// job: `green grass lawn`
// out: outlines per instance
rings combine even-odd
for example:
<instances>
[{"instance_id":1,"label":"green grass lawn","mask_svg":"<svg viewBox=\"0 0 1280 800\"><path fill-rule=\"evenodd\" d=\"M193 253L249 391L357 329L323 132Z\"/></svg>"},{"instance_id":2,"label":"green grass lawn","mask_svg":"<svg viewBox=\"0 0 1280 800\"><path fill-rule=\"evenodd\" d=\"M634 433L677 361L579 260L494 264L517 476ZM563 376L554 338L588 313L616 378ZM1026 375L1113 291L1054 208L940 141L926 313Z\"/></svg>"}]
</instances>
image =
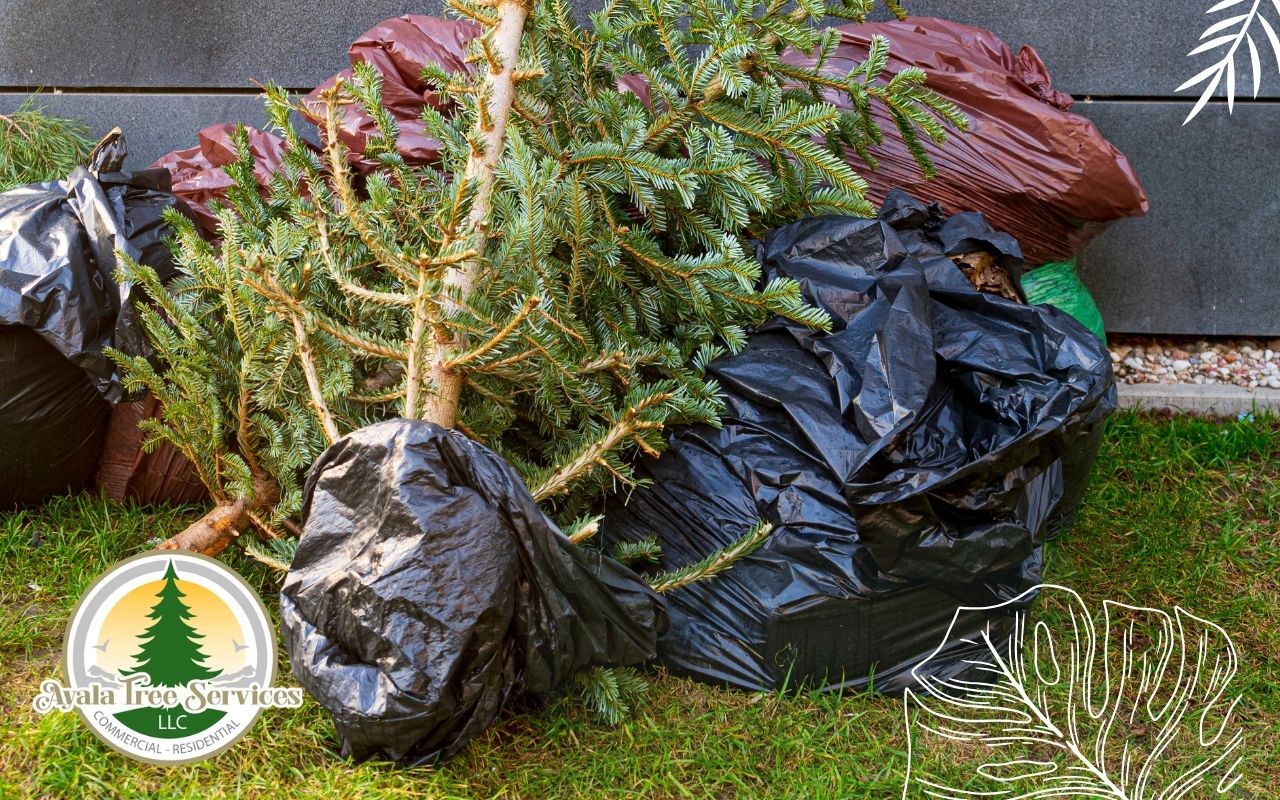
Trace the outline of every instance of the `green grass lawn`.
<instances>
[{"instance_id":1,"label":"green grass lawn","mask_svg":"<svg viewBox=\"0 0 1280 800\"><path fill-rule=\"evenodd\" d=\"M80 593L103 568L179 528L192 511L130 509L89 497L62 498L41 509L0 516L0 797L466 797L595 797L900 798L907 744L900 700L864 695L794 697L718 690L659 674L633 718L608 729L572 699L515 710L456 759L437 769L396 770L383 763L349 764L336 756L332 728L324 711L310 701L301 709L267 711L246 739L211 762L172 768L141 766L106 748L71 714L36 715L29 706L41 679L57 676L63 628ZM1233 797L1271 798L1280 794L1280 513L1280 424L1273 420L1215 423L1190 418L1120 415L1113 421L1076 529L1048 547L1045 580L1075 587L1094 608L1106 599L1170 609L1179 604L1229 630L1242 656L1236 687L1246 695L1239 712L1248 730L1244 778ZM974 768L960 747L931 751L922 768L960 787ZM279 578L258 565L233 557L232 562L271 599Z\"/></svg>"}]
</instances>

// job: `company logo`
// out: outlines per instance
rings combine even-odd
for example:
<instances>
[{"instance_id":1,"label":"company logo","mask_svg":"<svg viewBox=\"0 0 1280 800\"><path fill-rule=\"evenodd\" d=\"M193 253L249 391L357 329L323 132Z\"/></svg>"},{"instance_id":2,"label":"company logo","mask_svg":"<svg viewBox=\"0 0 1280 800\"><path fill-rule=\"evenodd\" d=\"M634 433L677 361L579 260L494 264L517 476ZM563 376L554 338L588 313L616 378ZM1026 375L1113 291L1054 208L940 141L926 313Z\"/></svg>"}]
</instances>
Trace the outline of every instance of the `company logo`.
<instances>
[{"instance_id":1,"label":"company logo","mask_svg":"<svg viewBox=\"0 0 1280 800\"><path fill-rule=\"evenodd\" d=\"M1097 621L1076 591L1046 583L996 607L958 609L942 645L911 671L919 691L908 690L904 695L908 738L908 772L902 798L1032 800L1103 797L1112 800L1176 800L1213 794L1238 796L1245 739L1236 709L1242 698L1230 688L1238 667L1236 648L1224 629L1179 607L1171 612L1106 601ZM1038 621L1030 618L1025 603L1038 593Z\"/></svg>"},{"instance_id":2,"label":"company logo","mask_svg":"<svg viewBox=\"0 0 1280 800\"><path fill-rule=\"evenodd\" d=\"M81 599L74 612L64 641L64 684L47 679L33 703L36 712L77 711L100 740L127 756L150 763L175 764L200 761L223 751L246 734L264 707L298 707L302 700L301 688L272 687L276 663L275 642L265 609L255 592L234 571L216 560L192 553L155 551L119 562L98 578Z\"/></svg>"}]
</instances>

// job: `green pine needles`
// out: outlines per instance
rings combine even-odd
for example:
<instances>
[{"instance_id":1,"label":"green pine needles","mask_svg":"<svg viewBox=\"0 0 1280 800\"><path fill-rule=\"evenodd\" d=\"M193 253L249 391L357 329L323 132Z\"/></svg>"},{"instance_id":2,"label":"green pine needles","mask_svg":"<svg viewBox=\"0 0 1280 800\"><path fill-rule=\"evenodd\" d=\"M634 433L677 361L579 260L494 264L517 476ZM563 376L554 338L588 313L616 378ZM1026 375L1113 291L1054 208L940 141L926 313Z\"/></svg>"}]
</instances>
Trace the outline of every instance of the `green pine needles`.
<instances>
[{"instance_id":1,"label":"green pine needles","mask_svg":"<svg viewBox=\"0 0 1280 800\"><path fill-rule=\"evenodd\" d=\"M49 116L36 106L33 98L27 100L18 110L10 114L0 114L0 192L32 183L62 179L75 167L84 163L93 145L88 136L88 128L76 121Z\"/></svg>"},{"instance_id":2,"label":"green pine needles","mask_svg":"<svg viewBox=\"0 0 1280 800\"><path fill-rule=\"evenodd\" d=\"M839 33L815 27L825 17L861 20L872 0L810 0L742 6L728 0L613 0L581 28L561 0L456 0L455 12L480 24L467 75L426 71L455 113L423 112L430 134L443 144L442 161L430 167L407 166L396 152L397 128L381 103L378 76L365 64L327 96L322 153L308 147L290 121L292 101L281 88L268 89L269 116L290 145L267 198L260 197L248 157L226 170L237 184L220 216L221 243L204 243L191 223L174 216L177 257L186 274L164 290L148 268L128 264L124 278L144 284L158 307L140 311L164 368L121 356L129 388L150 388L165 409L148 433L173 443L190 458L220 506L176 543L201 550L219 534L255 526L276 537L290 532L301 505L300 478L324 446L353 429L392 416L429 420L460 430L509 459L548 513L585 539L602 495L633 484L632 458L661 451L669 424L717 423L722 406L704 368L717 356L743 347L749 328L776 314L822 329L829 323L788 279L762 285L749 238L804 215L873 213L842 147L862 153L882 136L868 112L872 102L888 105L908 142L946 139L946 126L964 127L963 115L927 89L918 70L884 76L888 43L878 39L867 61L846 75L823 71ZM360 181L336 132L343 104L358 103L379 125L366 151L380 167ZM813 69L783 62L787 47L818 54ZM825 101L835 93L852 101L848 112Z\"/></svg>"}]
</instances>

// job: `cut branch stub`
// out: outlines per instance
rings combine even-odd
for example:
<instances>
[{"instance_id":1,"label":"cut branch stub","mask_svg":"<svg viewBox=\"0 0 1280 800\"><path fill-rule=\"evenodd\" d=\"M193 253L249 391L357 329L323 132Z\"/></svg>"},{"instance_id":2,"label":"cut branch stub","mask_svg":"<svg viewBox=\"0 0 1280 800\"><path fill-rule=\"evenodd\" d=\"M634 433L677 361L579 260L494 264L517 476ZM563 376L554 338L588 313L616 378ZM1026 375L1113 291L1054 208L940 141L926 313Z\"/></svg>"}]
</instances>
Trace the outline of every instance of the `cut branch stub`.
<instances>
[{"instance_id":1,"label":"cut branch stub","mask_svg":"<svg viewBox=\"0 0 1280 800\"><path fill-rule=\"evenodd\" d=\"M280 491L276 483L265 475L254 475L254 495L251 501L247 498L223 499L196 521L179 533L160 544L157 549L168 550L184 550L215 556L224 551L231 542L243 532L254 526L254 516L257 512L270 509L279 501Z\"/></svg>"},{"instance_id":2,"label":"cut branch stub","mask_svg":"<svg viewBox=\"0 0 1280 800\"><path fill-rule=\"evenodd\" d=\"M160 544L158 549L167 550L186 550L213 556L220 554L240 532L251 524L248 514L248 503L243 498L232 501L222 501L195 522L178 534Z\"/></svg>"}]
</instances>

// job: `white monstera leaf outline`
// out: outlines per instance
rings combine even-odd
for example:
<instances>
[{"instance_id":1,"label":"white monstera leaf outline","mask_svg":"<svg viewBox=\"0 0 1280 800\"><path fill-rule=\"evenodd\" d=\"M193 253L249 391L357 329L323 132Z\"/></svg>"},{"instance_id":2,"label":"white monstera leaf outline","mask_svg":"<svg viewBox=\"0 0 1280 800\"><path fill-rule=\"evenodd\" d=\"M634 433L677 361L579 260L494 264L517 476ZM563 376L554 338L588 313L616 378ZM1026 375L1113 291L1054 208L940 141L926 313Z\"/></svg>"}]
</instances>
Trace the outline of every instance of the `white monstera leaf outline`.
<instances>
[{"instance_id":1,"label":"white monstera leaf outline","mask_svg":"<svg viewBox=\"0 0 1280 800\"><path fill-rule=\"evenodd\" d=\"M1201 35L1199 44L1188 53L1188 58L1212 51L1225 52L1221 58L1177 88L1176 93L1203 84L1204 88L1199 99L1182 124L1187 124L1203 109L1225 79L1225 92L1229 114L1233 111L1236 94L1236 55L1242 44L1246 45L1251 69L1253 97L1257 97L1261 87L1262 71L1262 60L1257 42L1253 35L1255 23L1269 42L1273 57L1280 72L1280 36L1276 35L1280 23L1280 0L1221 0L1206 11L1207 15L1230 12L1227 16L1212 22ZM1276 13L1277 25L1267 19L1264 10L1270 11L1273 6ZM1243 3L1251 3L1247 12L1239 13Z\"/></svg>"},{"instance_id":2,"label":"white monstera leaf outline","mask_svg":"<svg viewBox=\"0 0 1280 800\"><path fill-rule=\"evenodd\" d=\"M1101 637L1083 599L1071 588L1044 583L996 606L959 608L940 646L912 670L921 690L905 692L904 702L908 741L908 770L902 796L958 800L1056 800L1070 798L1104 798L1108 800L1179 800L1213 780L1219 794L1230 793L1242 776L1237 770L1243 757L1244 732L1232 719L1241 697L1227 692L1239 664L1234 644L1223 628L1178 606L1171 612L1105 601ZM974 770L992 788L988 791L945 786L917 773L913 759L918 756L917 730L976 745L987 760ZM992 631L999 610L1019 603L1035 592L1056 594L1067 619L1052 627L1020 610L1014 613L1011 637ZM966 678L931 678L930 661L955 644L981 649L982 657L968 660L974 672ZM1030 747L1065 755L1064 764L1019 756L1016 751ZM978 634L953 636L967 614L979 614ZM1177 776L1156 775L1153 768L1174 755L1180 758ZM1135 731L1141 731L1147 744L1142 751L1135 747Z\"/></svg>"}]
</instances>

